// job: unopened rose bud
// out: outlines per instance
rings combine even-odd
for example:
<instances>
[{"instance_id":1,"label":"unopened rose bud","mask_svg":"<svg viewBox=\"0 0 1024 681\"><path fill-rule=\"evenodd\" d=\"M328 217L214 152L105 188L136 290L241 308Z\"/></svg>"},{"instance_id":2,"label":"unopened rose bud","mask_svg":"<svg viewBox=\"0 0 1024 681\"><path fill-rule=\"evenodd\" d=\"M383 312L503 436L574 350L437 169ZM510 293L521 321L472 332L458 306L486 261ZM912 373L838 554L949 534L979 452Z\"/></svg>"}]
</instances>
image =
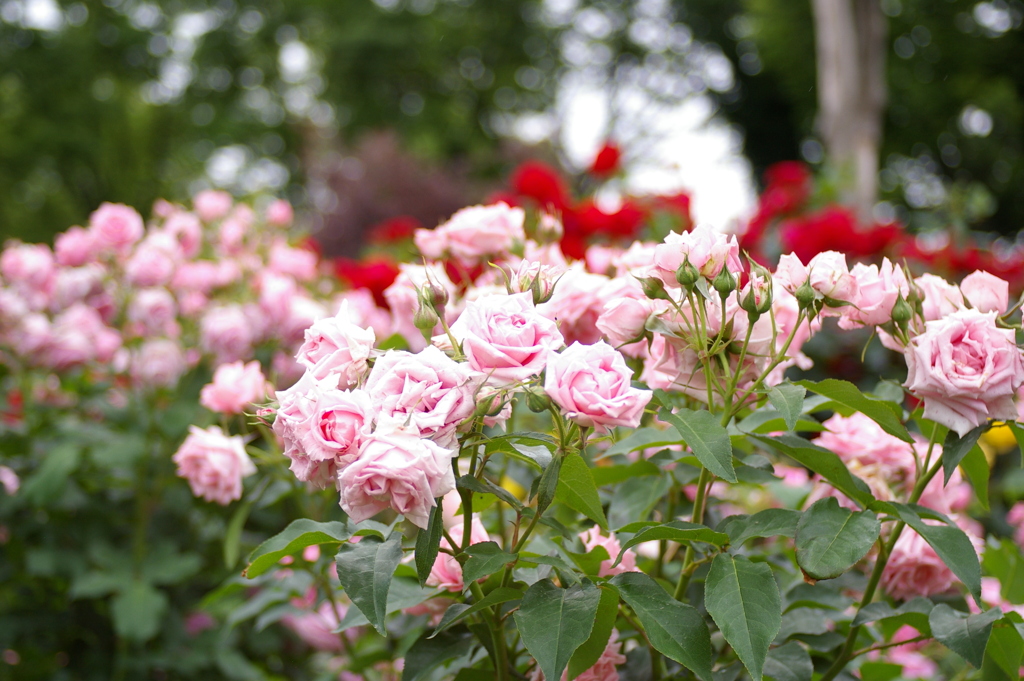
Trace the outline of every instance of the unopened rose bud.
<instances>
[{"instance_id":1,"label":"unopened rose bud","mask_svg":"<svg viewBox=\"0 0 1024 681\"><path fill-rule=\"evenodd\" d=\"M893 307L891 314L893 322L902 329L906 329L909 322L913 316L913 310L906 300L900 295Z\"/></svg>"},{"instance_id":2,"label":"unopened rose bud","mask_svg":"<svg viewBox=\"0 0 1024 681\"><path fill-rule=\"evenodd\" d=\"M437 312L442 307L447 304L449 297L448 291L443 287L437 284L428 281L424 286L421 292L421 300L425 302Z\"/></svg>"},{"instance_id":3,"label":"unopened rose bud","mask_svg":"<svg viewBox=\"0 0 1024 681\"><path fill-rule=\"evenodd\" d=\"M741 293L739 302L740 308L747 312L753 322L771 308L772 298L772 284L770 279L765 279L756 272L752 271L748 282Z\"/></svg>"},{"instance_id":4,"label":"unopened rose bud","mask_svg":"<svg viewBox=\"0 0 1024 681\"><path fill-rule=\"evenodd\" d=\"M440 321L438 314L430 307L426 305L420 305L413 319L414 324L419 330L425 334L430 334Z\"/></svg>"},{"instance_id":5,"label":"unopened rose bud","mask_svg":"<svg viewBox=\"0 0 1024 681\"><path fill-rule=\"evenodd\" d=\"M642 278L638 278L641 284L645 296L651 299L657 299L670 300L670 297L662 281L655 277L646 277Z\"/></svg>"},{"instance_id":6,"label":"unopened rose bud","mask_svg":"<svg viewBox=\"0 0 1024 681\"><path fill-rule=\"evenodd\" d=\"M805 310L812 308L816 300L816 293L809 283L810 282L806 282L796 289L795 295L800 309Z\"/></svg>"},{"instance_id":7,"label":"unopened rose bud","mask_svg":"<svg viewBox=\"0 0 1024 681\"><path fill-rule=\"evenodd\" d=\"M714 287L719 293L723 299L736 288L737 282L736 277L724 266L714 279L712 283Z\"/></svg>"},{"instance_id":8,"label":"unopened rose bud","mask_svg":"<svg viewBox=\"0 0 1024 681\"><path fill-rule=\"evenodd\" d=\"M692 264L686 255L682 264L680 265L675 274L677 282L687 291L691 291L700 277L700 272Z\"/></svg>"},{"instance_id":9,"label":"unopened rose bud","mask_svg":"<svg viewBox=\"0 0 1024 681\"><path fill-rule=\"evenodd\" d=\"M550 398L545 394L541 392L536 392L531 390L526 392L528 408L533 412L540 413L548 410L551 405Z\"/></svg>"}]
</instances>

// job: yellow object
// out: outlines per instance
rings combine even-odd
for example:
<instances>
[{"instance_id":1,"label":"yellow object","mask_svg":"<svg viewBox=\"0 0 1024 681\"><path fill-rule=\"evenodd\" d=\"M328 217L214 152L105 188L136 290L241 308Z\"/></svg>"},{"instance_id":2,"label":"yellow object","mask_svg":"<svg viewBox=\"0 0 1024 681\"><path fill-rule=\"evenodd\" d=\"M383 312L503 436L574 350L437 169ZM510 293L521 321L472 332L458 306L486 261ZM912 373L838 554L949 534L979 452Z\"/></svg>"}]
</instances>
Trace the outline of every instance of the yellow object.
<instances>
[{"instance_id":1,"label":"yellow object","mask_svg":"<svg viewBox=\"0 0 1024 681\"><path fill-rule=\"evenodd\" d=\"M500 482L500 486L509 492L518 499L523 500L526 496L527 490L511 478L507 476L503 476Z\"/></svg>"},{"instance_id":2,"label":"yellow object","mask_svg":"<svg viewBox=\"0 0 1024 681\"><path fill-rule=\"evenodd\" d=\"M1010 427L1001 423L995 425L983 434L980 439L983 448L988 455L991 452L997 455L1001 455L1013 450L1017 447L1017 441Z\"/></svg>"}]
</instances>

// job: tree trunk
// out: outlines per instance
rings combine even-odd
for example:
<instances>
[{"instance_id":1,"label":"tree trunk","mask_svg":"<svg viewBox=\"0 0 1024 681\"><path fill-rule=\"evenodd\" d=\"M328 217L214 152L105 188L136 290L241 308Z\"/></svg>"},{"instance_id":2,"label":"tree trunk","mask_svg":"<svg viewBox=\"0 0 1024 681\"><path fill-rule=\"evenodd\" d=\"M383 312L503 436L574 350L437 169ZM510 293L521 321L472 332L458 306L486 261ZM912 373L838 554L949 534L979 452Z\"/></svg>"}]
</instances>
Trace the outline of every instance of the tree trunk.
<instances>
[{"instance_id":1,"label":"tree trunk","mask_svg":"<svg viewBox=\"0 0 1024 681\"><path fill-rule=\"evenodd\" d=\"M878 0L812 0L816 33L817 71L819 114L818 124L829 162L839 170L844 180L844 200L854 206L862 220L869 220L877 197L877 183L882 125L886 96L885 66L887 51L887 24Z\"/></svg>"}]
</instances>

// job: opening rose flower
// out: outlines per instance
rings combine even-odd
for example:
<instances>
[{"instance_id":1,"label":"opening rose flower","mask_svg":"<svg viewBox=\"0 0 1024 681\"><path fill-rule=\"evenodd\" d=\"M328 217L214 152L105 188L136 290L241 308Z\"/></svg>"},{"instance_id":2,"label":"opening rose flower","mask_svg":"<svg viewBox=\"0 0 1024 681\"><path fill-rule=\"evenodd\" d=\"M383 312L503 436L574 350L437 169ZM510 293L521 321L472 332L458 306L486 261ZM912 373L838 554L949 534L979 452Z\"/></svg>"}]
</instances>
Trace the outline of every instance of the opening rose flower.
<instances>
[{"instance_id":1,"label":"opening rose flower","mask_svg":"<svg viewBox=\"0 0 1024 681\"><path fill-rule=\"evenodd\" d=\"M305 340L296 355L297 361L308 369L316 379L324 379L336 376L339 388L348 388L357 384L367 370L367 361L375 341L375 335L372 329L363 328L352 321L347 301L343 301L337 316L319 320L305 331Z\"/></svg>"},{"instance_id":2,"label":"opening rose flower","mask_svg":"<svg viewBox=\"0 0 1024 681\"><path fill-rule=\"evenodd\" d=\"M487 382L493 385L507 385L526 380L542 372L550 356L565 343L555 323L537 312L532 299L532 294L527 292L507 296L501 295L487 296L468 304L459 318L451 327L451 333L460 343L471 368L487 375Z\"/></svg>"},{"instance_id":3,"label":"opening rose flower","mask_svg":"<svg viewBox=\"0 0 1024 681\"><path fill-rule=\"evenodd\" d=\"M245 450L243 439L239 436L228 437L215 425L204 430L191 425L189 435L172 458L177 467L177 475L187 480L195 496L224 505L241 498L243 478L257 471Z\"/></svg>"},{"instance_id":4,"label":"opening rose flower","mask_svg":"<svg viewBox=\"0 0 1024 681\"><path fill-rule=\"evenodd\" d=\"M976 271L963 279L960 285L960 290L972 307L982 312L995 312L1001 314L1007 309L1009 302L1009 286L1008 282L996 276L984 271Z\"/></svg>"},{"instance_id":5,"label":"opening rose flower","mask_svg":"<svg viewBox=\"0 0 1024 681\"><path fill-rule=\"evenodd\" d=\"M397 430L390 432L379 430L364 442L357 460L340 473L338 483L341 496L340 505L354 522L360 522L389 507L402 514L411 522L421 528L426 528L430 510L435 504L435 500L456 487L451 463L452 451L414 433Z\"/></svg>"},{"instance_id":6,"label":"opening rose flower","mask_svg":"<svg viewBox=\"0 0 1024 681\"><path fill-rule=\"evenodd\" d=\"M417 230L414 239L418 248L428 257L437 259L445 252L466 266L476 264L489 256L506 256L516 241L525 241L524 225L525 213L522 208L513 208L502 201L493 205L468 207L458 211L445 223L433 230Z\"/></svg>"},{"instance_id":7,"label":"opening rose flower","mask_svg":"<svg viewBox=\"0 0 1024 681\"><path fill-rule=\"evenodd\" d=\"M909 294L909 285L901 267L894 264L886 257L880 266L857 263L850 273L857 283L855 296L850 301L853 305L840 308L839 327L846 329L856 328L860 325L869 326L882 325L892 320L892 309L901 295L905 300Z\"/></svg>"},{"instance_id":8,"label":"opening rose flower","mask_svg":"<svg viewBox=\"0 0 1024 681\"><path fill-rule=\"evenodd\" d=\"M615 426L638 427L644 410L653 395L651 391L631 387L632 373L622 355L604 341L592 345L582 345L575 343L561 353L552 357L547 368L544 387L547 394L569 419L582 426L594 428L595 432L603 433Z\"/></svg>"},{"instance_id":9,"label":"opening rose flower","mask_svg":"<svg viewBox=\"0 0 1024 681\"><path fill-rule=\"evenodd\" d=\"M977 310L960 310L938 320L926 322L925 331L913 339L904 353L909 373L904 385L917 397L924 401L924 416L950 428L961 436L990 419L1015 419L1018 415L1013 399L1016 391L1024 382L1024 362L1016 345L1013 330L996 327L996 312L984 313Z\"/></svg>"},{"instance_id":10,"label":"opening rose flower","mask_svg":"<svg viewBox=\"0 0 1024 681\"><path fill-rule=\"evenodd\" d=\"M318 461L332 460L339 471L357 458L360 445L370 433L372 408L369 397L364 391L328 389L319 393L307 421L300 426L300 438L303 451L312 459Z\"/></svg>"},{"instance_id":11,"label":"opening rose flower","mask_svg":"<svg viewBox=\"0 0 1024 681\"><path fill-rule=\"evenodd\" d=\"M691 231L682 233L671 232L662 243L655 247L653 268L651 274L658 277L670 288L678 288L679 284L676 278L676 272L686 259L706 278L712 279L719 274L724 266L731 272L739 272L742 268L739 253L739 247L735 236L728 236L707 226L698 226Z\"/></svg>"},{"instance_id":12,"label":"opening rose flower","mask_svg":"<svg viewBox=\"0 0 1024 681\"><path fill-rule=\"evenodd\" d=\"M312 415L319 397L326 389L308 372L303 374L297 383L287 390L277 390L275 397L279 404L276 411L272 429L283 444L283 452L291 461L290 469L300 481L308 482L323 490L337 481L337 466L333 457L322 459L314 459L304 449L303 440L307 438Z\"/></svg>"},{"instance_id":13,"label":"opening rose flower","mask_svg":"<svg viewBox=\"0 0 1024 681\"><path fill-rule=\"evenodd\" d=\"M211 411L226 414L241 414L248 405L264 400L267 390L267 382L261 370L260 362L256 361L245 363L239 361L219 366L215 371L212 382L203 387L200 393L200 404Z\"/></svg>"}]
</instances>

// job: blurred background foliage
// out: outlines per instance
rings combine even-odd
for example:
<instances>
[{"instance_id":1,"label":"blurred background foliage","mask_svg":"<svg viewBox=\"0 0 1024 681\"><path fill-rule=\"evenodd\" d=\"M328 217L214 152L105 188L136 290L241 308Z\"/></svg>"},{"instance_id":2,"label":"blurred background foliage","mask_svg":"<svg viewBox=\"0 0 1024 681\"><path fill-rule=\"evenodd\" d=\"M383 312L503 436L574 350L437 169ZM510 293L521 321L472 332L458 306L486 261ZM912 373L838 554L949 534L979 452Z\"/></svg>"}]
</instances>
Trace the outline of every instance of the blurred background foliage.
<instances>
[{"instance_id":1,"label":"blurred background foliage","mask_svg":"<svg viewBox=\"0 0 1024 681\"><path fill-rule=\"evenodd\" d=\"M634 160L658 145L659 134L630 100L676 105L695 97L710 99L716 116L739 129L755 178L772 162L800 157L817 164L826 160L816 132L815 52L811 2L787 0L240 0L151 2L135 0L0 0L0 237L40 240L83 220L103 200L129 203L145 211L158 196L181 200L205 185L223 187L240 196L267 191L288 196L304 209L312 226L343 237L327 240L328 250L340 251L370 224L403 213L430 223L497 186L517 160L539 154L578 172L565 150L568 84L581 81L610 93L608 132ZM889 24L888 101L879 178L881 219L958 220L1005 234L1016 233L1024 215L1021 154L1024 4L1016 0L879 0Z\"/></svg>"}]
</instances>

